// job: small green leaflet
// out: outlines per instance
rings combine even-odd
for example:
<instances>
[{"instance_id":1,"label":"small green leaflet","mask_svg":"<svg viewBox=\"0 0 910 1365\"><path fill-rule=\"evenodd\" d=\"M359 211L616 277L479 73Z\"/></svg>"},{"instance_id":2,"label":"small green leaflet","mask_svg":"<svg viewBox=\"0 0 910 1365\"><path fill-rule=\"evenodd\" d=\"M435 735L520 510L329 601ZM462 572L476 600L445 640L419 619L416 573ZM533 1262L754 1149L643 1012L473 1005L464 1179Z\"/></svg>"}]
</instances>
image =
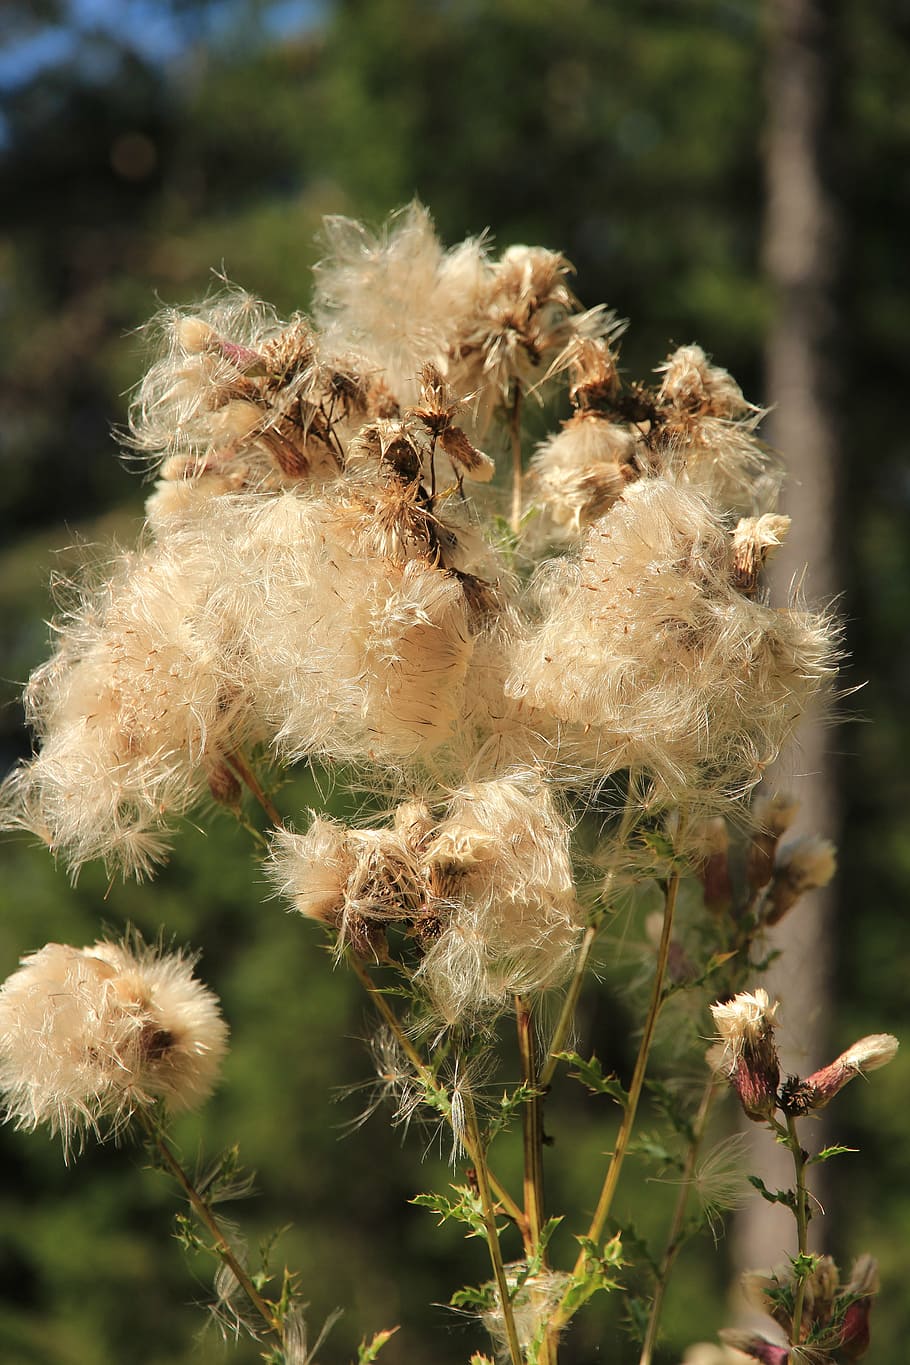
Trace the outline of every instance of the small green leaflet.
<instances>
[{"instance_id":1,"label":"small green leaflet","mask_svg":"<svg viewBox=\"0 0 910 1365\"><path fill-rule=\"evenodd\" d=\"M614 1074L604 1075L599 1060L594 1053L587 1062L576 1052L561 1052L554 1054L559 1060L565 1061L575 1069L568 1072L571 1078L579 1080L592 1093L606 1094L625 1108L629 1096Z\"/></svg>"}]
</instances>

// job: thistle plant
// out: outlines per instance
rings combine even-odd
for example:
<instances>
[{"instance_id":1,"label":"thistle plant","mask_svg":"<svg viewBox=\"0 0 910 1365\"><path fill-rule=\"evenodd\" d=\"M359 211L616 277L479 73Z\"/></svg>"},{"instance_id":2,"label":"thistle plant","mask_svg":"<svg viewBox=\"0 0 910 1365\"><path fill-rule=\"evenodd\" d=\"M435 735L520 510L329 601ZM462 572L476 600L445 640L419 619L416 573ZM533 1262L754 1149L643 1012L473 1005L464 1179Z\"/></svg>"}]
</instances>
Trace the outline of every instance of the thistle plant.
<instances>
[{"instance_id":1,"label":"thistle plant","mask_svg":"<svg viewBox=\"0 0 910 1365\"><path fill-rule=\"evenodd\" d=\"M763 414L697 345L681 346L658 365L652 382L627 383L618 360L623 324L604 308L583 310L570 289L570 264L557 252L515 245L497 257L483 238L444 249L424 208L412 204L375 235L349 220L329 220L310 313L285 320L238 288L154 320L156 355L135 397L129 446L154 477L143 540L100 581L82 583L56 625L57 647L25 690L37 750L4 784L3 823L36 834L72 873L94 858L123 876L152 877L186 813L232 812L282 903L301 914L301 962L321 936L361 984L373 1011L379 1091L401 1124L428 1117L450 1134L454 1184L414 1200L486 1244L475 1288L440 1287L459 1311L475 1314L495 1356L516 1365L555 1365L576 1313L598 1292L624 1295L646 1365L655 1352L666 1285L687 1238L735 1202L722 1177L729 1142L706 1151L709 1119L727 1078L750 1119L766 1124L794 1156L794 1191L760 1191L795 1213L800 1250L788 1269L752 1283L786 1341L736 1335L730 1348L760 1360L856 1360L866 1340L875 1269L863 1258L843 1286L830 1259L809 1254L807 1165L796 1123L855 1076L891 1058L895 1040L868 1038L806 1080L781 1078L774 1040L776 1006L751 979L773 956L773 926L834 873L834 848L821 838L782 844L797 802L755 790L807 707L831 688L839 630L827 611L770 600L762 570L790 529L775 508L782 466L756 433ZM194 959L126 938L81 949L51 944L28 956L0 992L0 1078L10 1119L59 1132L69 1156L88 1138L138 1131L188 1202L181 1239L216 1258L214 1310L232 1332L249 1331L274 1365L312 1361L295 1276L257 1268L217 1205L244 1184L233 1148L196 1176L184 1168L167 1133L170 1112L199 1103L213 1086L228 1034L213 996L192 975ZM619 914L659 903L644 957L638 1054L630 1077L620 1079L580 1052L575 1010ZM584 1215L546 1203L544 1107L558 1068L620 1108L619 1128ZM646 1095L666 1114L681 1188L664 1244L643 1253L613 1212ZM360 804L360 818L289 808L275 777L298 764L341 775ZM653 1042L671 1015L700 1056L702 1080L680 1087L653 1075ZM570 414L529 452L523 414L564 394ZM496 1145L512 1126L521 1130L523 1183L512 1190L497 1171ZM520 1075L505 1075L504 1027L514 1028ZM393 1331L365 1336L359 1360L373 1360ZM721 1047L703 1062L710 998ZM689 1204L712 1170L714 1191L693 1219Z\"/></svg>"}]
</instances>

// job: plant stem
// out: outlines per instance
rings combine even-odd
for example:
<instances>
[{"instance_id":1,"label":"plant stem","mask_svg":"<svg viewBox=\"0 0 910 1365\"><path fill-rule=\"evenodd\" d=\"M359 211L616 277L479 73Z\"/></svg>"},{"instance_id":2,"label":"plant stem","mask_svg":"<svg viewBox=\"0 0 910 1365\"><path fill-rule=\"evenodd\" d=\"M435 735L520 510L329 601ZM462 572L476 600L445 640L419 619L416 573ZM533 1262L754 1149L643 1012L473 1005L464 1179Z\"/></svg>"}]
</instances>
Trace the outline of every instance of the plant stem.
<instances>
[{"instance_id":1,"label":"plant stem","mask_svg":"<svg viewBox=\"0 0 910 1365\"><path fill-rule=\"evenodd\" d=\"M558 1062L557 1054L562 1051L573 1025L575 1013L592 949L601 925L602 911L594 918L585 931L564 1001L548 1047L546 1060L541 1070L538 1083L541 1090L546 1091L552 1081ZM628 794L616 838L619 847L625 847L638 813L629 800ZM611 869L606 878L601 898L606 903L609 898L615 878L615 871Z\"/></svg>"},{"instance_id":2,"label":"plant stem","mask_svg":"<svg viewBox=\"0 0 910 1365\"><path fill-rule=\"evenodd\" d=\"M457 1141L463 1142L469 1157L474 1164L478 1165L478 1155L465 1139L467 1135L458 1131L453 1121L451 1105L445 1089L438 1084L431 1069L423 1060L382 992L375 986L364 967L353 954L349 954L349 962L355 974L367 992L427 1091L432 1092L439 1108L451 1126ZM501 1183L487 1168L490 1185L505 1214L516 1224L526 1245L528 1238L528 1221L523 1212Z\"/></svg>"},{"instance_id":3,"label":"plant stem","mask_svg":"<svg viewBox=\"0 0 910 1365\"><path fill-rule=\"evenodd\" d=\"M531 1002L517 994L515 1000L518 1041L523 1083L528 1093L523 1107L522 1120L524 1167L524 1209L528 1227L525 1249L528 1256L538 1258L541 1266L546 1266L546 1249L541 1246L541 1233L545 1220L543 1155L543 1089L537 1077L537 1053ZM558 1337L546 1326L536 1359L536 1365L557 1365Z\"/></svg>"},{"instance_id":4,"label":"plant stem","mask_svg":"<svg viewBox=\"0 0 910 1365\"><path fill-rule=\"evenodd\" d=\"M557 1054L562 1051L573 1024L575 1013L591 951L601 924L599 919L586 929L576 960L572 978L566 992L561 1010L549 1044L548 1055L539 1076L538 1083L540 1090L545 1091L551 1083L558 1063Z\"/></svg>"},{"instance_id":5,"label":"plant stem","mask_svg":"<svg viewBox=\"0 0 910 1365\"><path fill-rule=\"evenodd\" d=\"M463 1090L466 1136L470 1143L469 1151L474 1163L486 1230L488 1249L502 1309L503 1318L511 1365L522 1365L522 1354L517 1335L514 1316L500 1244L484 1151L472 1094L469 1086L465 1083Z\"/></svg>"},{"instance_id":6,"label":"plant stem","mask_svg":"<svg viewBox=\"0 0 910 1365\"><path fill-rule=\"evenodd\" d=\"M808 1194L805 1178L805 1172L808 1156L800 1142L794 1117L787 1114L787 1143L793 1156L796 1182L796 1204L795 1215L797 1224L798 1252L801 1259L808 1255L808 1229L809 1217ZM800 1272L795 1288L791 1341L792 1345L800 1345L802 1320L807 1278L804 1268Z\"/></svg>"},{"instance_id":7,"label":"plant stem","mask_svg":"<svg viewBox=\"0 0 910 1365\"><path fill-rule=\"evenodd\" d=\"M528 1093L523 1106L524 1194L524 1208L529 1230L530 1252L535 1255L539 1252L541 1229L544 1223L542 1094L538 1086L533 1019L531 1005L523 996L516 995L515 1000L518 1041L523 1083Z\"/></svg>"},{"instance_id":8,"label":"plant stem","mask_svg":"<svg viewBox=\"0 0 910 1365\"><path fill-rule=\"evenodd\" d=\"M228 1268L271 1332L283 1341L282 1326L272 1307L256 1288L246 1270L235 1255L207 1201L198 1192L173 1151L149 1116L145 1114L144 1119L147 1132L154 1143L164 1165L180 1186L194 1212L211 1236L214 1244L212 1249Z\"/></svg>"},{"instance_id":9,"label":"plant stem","mask_svg":"<svg viewBox=\"0 0 910 1365\"><path fill-rule=\"evenodd\" d=\"M520 387L515 385L509 425L512 455L512 489L511 528L514 535L518 535L521 523L522 503L522 474L521 425L521 409L522 393Z\"/></svg>"},{"instance_id":10,"label":"plant stem","mask_svg":"<svg viewBox=\"0 0 910 1365\"><path fill-rule=\"evenodd\" d=\"M717 1089L717 1082L711 1076L705 1085L698 1110L693 1121L691 1138L683 1170L681 1185L656 1283L639 1365L650 1365L657 1340L664 1297L675 1260L684 1243L683 1230L686 1210L698 1154Z\"/></svg>"},{"instance_id":11,"label":"plant stem","mask_svg":"<svg viewBox=\"0 0 910 1365\"><path fill-rule=\"evenodd\" d=\"M273 824L280 827L283 822L281 815L277 808L262 787L254 773L246 761L242 753L238 750L225 755L228 764L233 767L240 778Z\"/></svg>"},{"instance_id":12,"label":"plant stem","mask_svg":"<svg viewBox=\"0 0 910 1365\"><path fill-rule=\"evenodd\" d=\"M657 1021L663 998L663 989L669 954L673 920L680 882L680 873L675 870L667 883L662 931L650 1004L630 1086L624 1113L613 1154L604 1180L599 1199L586 1236L586 1242L598 1243L608 1218L634 1125ZM571 1317L564 1298L553 1316L552 1327L561 1328ZM588 1253L584 1247L576 1260L572 1279L576 1282L583 1273Z\"/></svg>"}]
</instances>

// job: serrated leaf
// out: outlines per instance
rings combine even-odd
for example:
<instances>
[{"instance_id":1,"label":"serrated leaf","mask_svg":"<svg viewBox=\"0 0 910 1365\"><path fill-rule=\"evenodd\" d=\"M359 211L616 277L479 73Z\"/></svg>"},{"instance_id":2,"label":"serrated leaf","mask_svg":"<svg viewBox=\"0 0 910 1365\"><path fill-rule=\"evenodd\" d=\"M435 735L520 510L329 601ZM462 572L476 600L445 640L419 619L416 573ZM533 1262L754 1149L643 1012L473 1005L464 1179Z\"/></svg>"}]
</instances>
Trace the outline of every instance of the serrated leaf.
<instances>
[{"instance_id":1,"label":"serrated leaf","mask_svg":"<svg viewBox=\"0 0 910 1365\"><path fill-rule=\"evenodd\" d=\"M479 1287L467 1286L453 1293L449 1301L451 1307L464 1309L475 1312L484 1312L494 1307L495 1301L493 1285Z\"/></svg>"},{"instance_id":2,"label":"serrated leaf","mask_svg":"<svg viewBox=\"0 0 910 1365\"><path fill-rule=\"evenodd\" d=\"M453 1185L452 1189L460 1198L453 1200L440 1193L421 1194L411 1198L410 1203L427 1208L438 1215L440 1224L452 1220L458 1221L469 1227L472 1235L486 1237L486 1226L479 1195L468 1187Z\"/></svg>"},{"instance_id":3,"label":"serrated leaf","mask_svg":"<svg viewBox=\"0 0 910 1365\"><path fill-rule=\"evenodd\" d=\"M659 1139L643 1133L639 1137L629 1144L628 1151L631 1154L643 1155L658 1162L663 1166L679 1164L678 1160L671 1154Z\"/></svg>"},{"instance_id":4,"label":"serrated leaf","mask_svg":"<svg viewBox=\"0 0 910 1365\"><path fill-rule=\"evenodd\" d=\"M855 1153L860 1149L855 1149L839 1144L832 1144L809 1158L808 1164L821 1163L839 1155Z\"/></svg>"},{"instance_id":5,"label":"serrated leaf","mask_svg":"<svg viewBox=\"0 0 910 1365\"><path fill-rule=\"evenodd\" d=\"M371 1365L376 1359L380 1351L399 1330L399 1325L389 1329L383 1330L375 1334L368 1344L364 1338L358 1349L357 1365Z\"/></svg>"},{"instance_id":6,"label":"serrated leaf","mask_svg":"<svg viewBox=\"0 0 910 1365\"><path fill-rule=\"evenodd\" d=\"M767 1202L781 1204L795 1210L797 1202L795 1192L791 1190L781 1190L773 1191L769 1190L758 1176L748 1174L747 1179Z\"/></svg>"},{"instance_id":7,"label":"serrated leaf","mask_svg":"<svg viewBox=\"0 0 910 1365\"><path fill-rule=\"evenodd\" d=\"M576 1069L568 1073L571 1078L579 1080L591 1093L605 1094L624 1107L628 1100L628 1094L613 1073L604 1076L600 1062L594 1053L587 1062L576 1052L561 1052L554 1055Z\"/></svg>"}]
</instances>

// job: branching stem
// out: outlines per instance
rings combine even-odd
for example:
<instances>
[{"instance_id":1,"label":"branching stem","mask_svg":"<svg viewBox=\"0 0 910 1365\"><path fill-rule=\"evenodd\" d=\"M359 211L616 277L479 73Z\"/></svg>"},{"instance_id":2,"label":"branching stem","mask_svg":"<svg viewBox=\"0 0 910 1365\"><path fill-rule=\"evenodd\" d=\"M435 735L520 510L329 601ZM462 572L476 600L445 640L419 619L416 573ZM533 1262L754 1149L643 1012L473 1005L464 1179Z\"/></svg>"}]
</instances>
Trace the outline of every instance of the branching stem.
<instances>
[{"instance_id":1,"label":"branching stem","mask_svg":"<svg viewBox=\"0 0 910 1365\"><path fill-rule=\"evenodd\" d=\"M529 1234L529 1250L533 1255L539 1251L541 1231L544 1222L542 1094L538 1085L533 1015L530 1001L517 994L515 1000L518 1041L523 1083L527 1094L523 1107L524 1205Z\"/></svg>"},{"instance_id":2,"label":"branching stem","mask_svg":"<svg viewBox=\"0 0 910 1365\"><path fill-rule=\"evenodd\" d=\"M674 871L666 886L663 923L651 999L623 1116L612 1157L604 1180L599 1199L586 1236L586 1244L598 1243L610 1212L634 1126L655 1030L663 999L663 990L669 954L673 921L680 881L680 871ZM572 1314L564 1299L554 1313L552 1324L554 1328L563 1327ZM574 1266L573 1280L577 1281L584 1271L588 1253L583 1246Z\"/></svg>"},{"instance_id":3,"label":"branching stem","mask_svg":"<svg viewBox=\"0 0 910 1365\"><path fill-rule=\"evenodd\" d=\"M602 911L595 916L587 927L580 946L573 972L539 1077L539 1088L545 1092L552 1081L558 1062L557 1054L563 1050L574 1023L575 1013L594 943L601 926L603 915ZM625 847L638 814L627 793L627 797L616 839L620 850ZM616 874L611 870L607 875L601 896L604 906L608 904Z\"/></svg>"},{"instance_id":4,"label":"branching stem","mask_svg":"<svg viewBox=\"0 0 910 1365\"><path fill-rule=\"evenodd\" d=\"M572 977L566 992L560 1013L549 1044L548 1055L538 1078L539 1088L545 1092L551 1083L558 1063L558 1054L562 1051L573 1026L577 1006L591 952L600 926L599 919L586 928L576 960Z\"/></svg>"},{"instance_id":5,"label":"branching stem","mask_svg":"<svg viewBox=\"0 0 910 1365\"><path fill-rule=\"evenodd\" d=\"M471 1162L478 1165L478 1155L471 1147L469 1135L456 1130L449 1098L444 1088L439 1085L431 1069L423 1060L382 991L375 986L364 966L354 955L349 954L349 964L373 1002L407 1058L425 1089L433 1094L441 1111L453 1129L457 1141L463 1142ZM523 1212L498 1179L487 1169L489 1183L503 1211L517 1226L526 1244L528 1239L528 1223Z\"/></svg>"},{"instance_id":6,"label":"branching stem","mask_svg":"<svg viewBox=\"0 0 910 1365\"><path fill-rule=\"evenodd\" d=\"M484 1149L478 1123L472 1093L469 1086L465 1084L463 1090L466 1135L466 1145L473 1160L487 1235L488 1249L502 1309L503 1319L511 1365L522 1365L522 1354L517 1335L512 1304L500 1244Z\"/></svg>"},{"instance_id":7,"label":"branching stem","mask_svg":"<svg viewBox=\"0 0 910 1365\"><path fill-rule=\"evenodd\" d=\"M228 1242L209 1204L197 1190L171 1148L149 1115L145 1115L144 1120L147 1131L165 1167L178 1183L197 1217L210 1234L213 1242L213 1251L229 1269L245 1294L263 1320L268 1330L283 1340L283 1328L272 1307L260 1293Z\"/></svg>"},{"instance_id":8,"label":"branching stem","mask_svg":"<svg viewBox=\"0 0 910 1365\"><path fill-rule=\"evenodd\" d=\"M657 1279L640 1358L639 1365L651 1365L653 1354L657 1341L663 1302L675 1260L684 1243L683 1231L686 1211L698 1156L717 1089L713 1075L705 1084L698 1110L692 1123L692 1133L682 1174L681 1185Z\"/></svg>"}]
</instances>

